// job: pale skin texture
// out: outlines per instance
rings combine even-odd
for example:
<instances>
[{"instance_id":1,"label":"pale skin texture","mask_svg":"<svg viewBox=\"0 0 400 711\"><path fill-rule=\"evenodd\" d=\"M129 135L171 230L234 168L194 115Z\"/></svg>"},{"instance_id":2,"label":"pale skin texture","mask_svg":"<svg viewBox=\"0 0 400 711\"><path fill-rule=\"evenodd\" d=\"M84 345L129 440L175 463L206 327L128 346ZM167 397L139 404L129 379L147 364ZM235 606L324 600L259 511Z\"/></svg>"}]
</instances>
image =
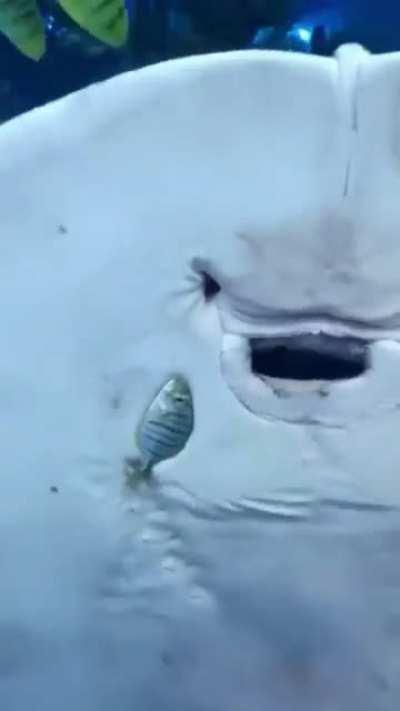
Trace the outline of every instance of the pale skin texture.
<instances>
[{"instance_id":1,"label":"pale skin texture","mask_svg":"<svg viewBox=\"0 0 400 711\"><path fill-rule=\"evenodd\" d=\"M369 57L352 50L346 61L254 52L190 58L118 77L0 127L1 230L0 305L3 336L0 351L1 533L0 640L1 703L7 711L36 708L46 711L129 711L133 708L194 711L260 711L267 702L277 711L394 711L399 700L399 526L396 508L400 501L398 440L400 389L399 347L394 326L399 308L398 96L399 56ZM328 397L306 392L280 398L246 372L246 362L231 357L237 345L232 339L305 324L310 314L324 318L325 329L361 322L374 334L371 369L355 382L332 385ZM159 465L156 486L120 491L123 460L132 455L132 432L160 386L171 372L184 372L193 390L197 426L180 455ZM216 299L205 300L192 266L195 257L209 263L222 288ZM249 234L248 246L237 235Z\"/></svg>"}]
</instances>

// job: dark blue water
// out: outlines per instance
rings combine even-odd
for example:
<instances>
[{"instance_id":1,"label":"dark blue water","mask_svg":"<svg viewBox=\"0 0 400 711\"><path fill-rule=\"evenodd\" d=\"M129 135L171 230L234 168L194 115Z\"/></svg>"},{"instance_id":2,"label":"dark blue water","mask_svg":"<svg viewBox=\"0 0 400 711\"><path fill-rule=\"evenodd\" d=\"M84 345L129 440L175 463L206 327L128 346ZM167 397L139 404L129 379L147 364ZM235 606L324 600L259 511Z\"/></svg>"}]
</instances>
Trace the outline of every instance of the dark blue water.
<instances>
[{"instance_id":1,"label":"dark blue water","mask_svg":"<svg viewBox=\"0 0 400 711\"><path fill-rule=\"evenodd\" d=\"M40 0L40 6L46 21L48 50L46 55L38 64L25 58L0 34L0 122L90 84L130 69L171 58L194 54L254 47L267 47L329 55L340 44L347 41L360 42L376 53L400 49L400 5L388 0L366 2L362 0L247 0L213 0L126 0L131 20L131 32L128 44L121 50L111 50L82 31L65 15L54 0Z\"/></svg>"}]
</instances>

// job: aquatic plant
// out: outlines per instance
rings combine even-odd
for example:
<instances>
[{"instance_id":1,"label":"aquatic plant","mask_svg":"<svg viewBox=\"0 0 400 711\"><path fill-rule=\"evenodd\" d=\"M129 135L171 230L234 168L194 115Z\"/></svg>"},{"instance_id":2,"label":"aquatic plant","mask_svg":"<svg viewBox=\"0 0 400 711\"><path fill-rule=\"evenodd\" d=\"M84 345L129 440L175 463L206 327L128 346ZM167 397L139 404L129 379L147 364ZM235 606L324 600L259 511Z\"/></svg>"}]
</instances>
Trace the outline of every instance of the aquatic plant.
<instances>
[{"instance_id":1,"label":"aquatic plant","mask_svg":"<svg viewBox=\"0 0 400 711\"><path fill-rule=\"evenodd\" d=\"M89 33L106 44L115 47L122 47L127 40L129 27L128 16L123 0L56 0L60 7L79 25ZM38 0L1 0L0 5L0 30L25 56L37 61L43 56L46 50L46 43L45 22L40 11Z\"/></svg>"}]
</instances>

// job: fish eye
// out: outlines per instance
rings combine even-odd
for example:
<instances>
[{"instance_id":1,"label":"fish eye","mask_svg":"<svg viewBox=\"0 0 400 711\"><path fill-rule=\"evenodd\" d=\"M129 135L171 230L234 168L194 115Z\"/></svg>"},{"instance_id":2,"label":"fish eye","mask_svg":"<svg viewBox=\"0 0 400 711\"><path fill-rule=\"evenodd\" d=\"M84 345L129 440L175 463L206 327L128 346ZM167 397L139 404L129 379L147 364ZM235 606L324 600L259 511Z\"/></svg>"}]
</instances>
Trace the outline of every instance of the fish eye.
<instances>
[{"instance_id":1,"label":"fish eye","mask_svg":"<svg viewBox=\"0 0 400 711\"><path fill-rule=\"evenodd\" d=\"M186 396L181 394L174 394L173 398L174 398L175 401L180 402L184 402L186 400Z\"/></svg>"}]
</instances>

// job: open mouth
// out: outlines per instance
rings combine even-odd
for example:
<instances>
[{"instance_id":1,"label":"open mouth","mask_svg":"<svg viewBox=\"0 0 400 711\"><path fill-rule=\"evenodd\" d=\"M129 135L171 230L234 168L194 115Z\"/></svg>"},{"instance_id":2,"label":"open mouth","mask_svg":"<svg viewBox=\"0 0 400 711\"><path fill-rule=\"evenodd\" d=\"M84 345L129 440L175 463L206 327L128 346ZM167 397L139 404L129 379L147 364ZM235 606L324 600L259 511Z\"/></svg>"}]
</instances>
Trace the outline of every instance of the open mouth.
<instances>
[{"instance_id":1,"label":"open mouth","mask_svg":"<svg viewBox=\"0 0 400 711\"><path fill-rule=\"evenodd\" d=\"M273 378L302 381L320 380L329 381L346 380L361 376L369 367L369 342L349 337L335 337L322 334L301 334L303 335L277 338L253 338L249 340L252 372L257 375Z\"/></svg>"}]
</instances>

